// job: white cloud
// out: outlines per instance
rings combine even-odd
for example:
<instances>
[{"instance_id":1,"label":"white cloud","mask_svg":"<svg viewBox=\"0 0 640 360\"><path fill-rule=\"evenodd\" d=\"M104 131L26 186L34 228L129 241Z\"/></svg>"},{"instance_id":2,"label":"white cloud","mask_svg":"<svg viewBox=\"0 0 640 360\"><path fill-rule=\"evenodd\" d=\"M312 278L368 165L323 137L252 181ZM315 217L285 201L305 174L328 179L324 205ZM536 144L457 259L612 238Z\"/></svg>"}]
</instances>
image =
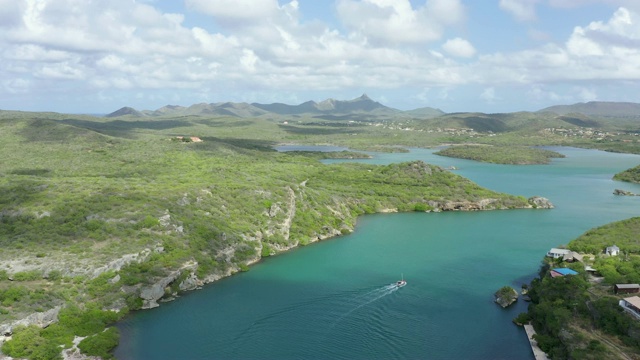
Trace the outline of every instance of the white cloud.
<instances>
[{"instance_id":1,"label":"white cloud","mask_svg":"<svg viewBox=\"0 0 640 360\"><path fill-rule=\"evenodd\" d=\"M214 17L218 21L225 25L232 26L239 23L242 25L253 22L260 22L276 15L280 8L277 0L185 0L186 5L192 9ZM294 1L296 8L298 3Z\"/></svg>"},{"instance_id":2,"label":"white cloud","mask_svg":"<svg viewBox=\"0 0 640 360\"><path fill-rule=\"evenodd\" d=\"M587 27L576 27L571 37L567 43L567 47L570 52L577 56L601 56L606 54L609 56L624 53L628 55L636 55L640 54L640 16L624 8L619 8L614 14L612 18L606 23L599 21L590 23Z\"/></svg>"},{"instance_id":3,"label":"white cloud","mask_svg":"<svg viewBox=\"0 0 640 360\"><path fill-rule=\"evenodd\" d=\"M594 89L590 88L582 87L578 87L575 89L578 95L577 95L580 100L584 102L593 101L597 100L598 98L597 92Z\"/></svg>"},{"instance_id":4,"label":"white cloud","mask_svg":"<svg viewBox=\"0 0 640 360\"><path fill-rule=\"evenodd\" d=\"M595 21L584 27L576 27L564 46L549 44L538 48L512 53L497 53L480 57L480 61L472 66L474 75L483 74L474 77L475 82L492 81L510 83L545 83L549 82L598 80L615 81L640 81L640 42L640 15L624 8L619 8L607 22Z\"/></svg>"},{"instance_id":5,"label":"white cloud","mask_svg":"<svg viewBox=\"0 0 640 360\"><path fill-rule=\"evenodd\" d=\"M533 84L527 92L527 95L532 98L537 102L544 103L549 101L555 103L559 102L562 98L556 91L550 90L539 84Z\"/></svg>"},{"instance_id":6,"label":"white cloud","mask_svg":"<svg viewBox=\"0 0 640 360\"><path fill-rule=\"evenodd\" d=\"M535 7L541 0L500 0L499 4L500 8L508 12L514 16L517 20L522 21L531 21L536 19L536 11Z\"/></svg>"},{"instance_id":7,"label":"white cloud","mask_svg":"<svg viewBox=\"0 0 640 360\"><path fill-rule=\"evenodd\" d=\"M11 94L23 94L27 93L30 89L31 81L21 78L13 78L15 79L10 79L3 81L3 86L6 91Z\"/></svg>"},{"instance_id":8,"label":"white cloud","mask_svg":"<svg viewBox=\"0 0 640 360\"><path fill-rule=\"evenodd\" d=\"M577 26L564 44L548 43L522 51L478 55L474 45L458 35L466 12L460 1L430 0L417 7L407 0L337 0L336 10L346 29L334 28L318 20L302 22L296 0L279 5L276 1L237 2L240 9L251 4L270 16L258 17L258 12L236 13L237 8L219 9L204 1L190 0L191 7L212 17L215 23L230 21L219 33L201 22L191 28L184 14L164 13L151 4L129 0L94 1L74 0L26 0L18 2L0 0L0 20L11 14L12 21L0 22L0 96L19 94L27 88L31 94L42 93L41 98L49 96L53 87L62 84L66 91L76 91L84 97L126 102L129 95L149 90L157 101L179 98L188 103L208 100L215 91L227 101L230 94L256 101L281 100L309 89L339 91L347 89L431 89L422 95L446 103L460 95L456 86L471 84L483 89L481 98L498 103L510 94L500 87L513 85L525 89L531 84L539 84L539 91L532 90L532 96L552 100L559 95L545 86L556 82L575 83L587 81L640 81L640 19L638 13L622 7L609 18ZM582 92L581 99L590 97L588 92ZM214 1L222 7L225 1ZM480 91L474 90L475 100Z\"/></svg>"},{"instance_id":9,"label":"white cloud","mask_svg":"<svg viewBox=\"0 0 640 360\"><path fill-rule=\"evenodd\" d=\"M345 26L355 34L363 37L372 43L381 45L403 43L424 43L440 39L446 26L459 23L464 17L464 8L459 0L428 0L423 7L414 8L408 0L338 0L337 5L338 16Z\"/></svg>"},{"instance_id":10,"label":"white cloud","mask_svg":"<svg viewBox=\"0 0 640 360\"><path fill-rule=\"evenodd\" d=\"M480 95L480 98L484 100L489 103L493 103L501 98L496 95L496 91L494 87L489 87L484 89Z\"/></svg>"},{"instance_id":11,"label":"white cloud","mask_svg":"<svg viewBox=\"0 0 640 360\"><path fill-rule=\"evenodd\" d=\"M453 38L455 39L450 39L445 42L442 47L448 53L453 56L459 57L463 57L467 58L475 56L476 51L472 44L466 40L459 38Z\"/></svg>"}]
</instances>

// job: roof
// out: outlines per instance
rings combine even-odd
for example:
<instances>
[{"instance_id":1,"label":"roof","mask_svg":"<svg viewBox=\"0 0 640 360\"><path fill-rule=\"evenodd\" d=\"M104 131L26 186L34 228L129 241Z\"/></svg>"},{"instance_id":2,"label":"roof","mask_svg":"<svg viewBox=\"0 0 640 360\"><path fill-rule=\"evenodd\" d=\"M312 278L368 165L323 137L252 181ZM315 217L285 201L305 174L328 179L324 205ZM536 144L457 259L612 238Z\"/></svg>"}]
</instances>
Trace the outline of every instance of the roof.
<instances>
[{"instance_id":1,"label":"roof","mask_svg":"<svg viewBox=\"0 0 640 360\"><path fill-rule=\"evenodd\" d=\"M563 254L567 254L571 251L569 249L551 248L549 251L549 253Z\"/></svg>"},{"instance_id":2,"label":"roof","mask_svg":"<svg viewBox=\"0 0 640 360\"><path fill-rule=\"evenodd\" d=\"M640 297L636 296L631 297L625 298L624 299L625 301L631 305L635 307L640 309Z\"/></svg>"},{"instance_id":3,"label":"roof","mask_svg":"<svg viewBox=\"0 0 640 360\"><path fill-rule=\"evenodd\" d=\"M640 288L640 284L615 284L615 288L616 287L619 289L631 289Z\"/></svg>"},{"instance_id":4,"label":"roof","mask_svg":"<svg viewBox=\"0 0 640 360\"><path fill-rule=\"evenodd\" d=\"M569 268L556 268L551 270L554 271L564 276L565 275L576 275L579 273Z\"/></svg>"},{"instance_id":5,"label":"roof","mask_svg":"<svg viewBox=\"0 0 640 360\"><path fill-rule=\"evenodd\" d=\"M596 269L590 266L585 266L585 271L592 271L590 272L598 271Z\"/></svg>"},{"instance_id":6,"label":"roof","mask_svg":"<svg viewBox=\"0 0 640 360\"><path fill-rule=\"evenodd\" d=\"M619 247L618 247L615 245L611 246L610 246L606 248L608 250L606 251L613 250L620 250Z\"/></svg>"},{"instance_id":7,"label":"roof","mask_svg":"<svg viewBox=\"0 0 640 360\"><path fill-rule=\"evenodd\" d=\"M551 269L550 273L549 273L552 278L560 277L564 276L562 274L552 270Z\"/></svg>"},{"instance_id":8,"label":"roof","mask_svg":"<svg viewBox=\"0 0 640 360\"><path fill-rule=\"evenodd\" d=\"M568 253L564 254L563 259L564 260L568 260L575 259L579 261L582 261L583 259L583 255L573 251L569 251Z\"/></svg>"}]
</instances>

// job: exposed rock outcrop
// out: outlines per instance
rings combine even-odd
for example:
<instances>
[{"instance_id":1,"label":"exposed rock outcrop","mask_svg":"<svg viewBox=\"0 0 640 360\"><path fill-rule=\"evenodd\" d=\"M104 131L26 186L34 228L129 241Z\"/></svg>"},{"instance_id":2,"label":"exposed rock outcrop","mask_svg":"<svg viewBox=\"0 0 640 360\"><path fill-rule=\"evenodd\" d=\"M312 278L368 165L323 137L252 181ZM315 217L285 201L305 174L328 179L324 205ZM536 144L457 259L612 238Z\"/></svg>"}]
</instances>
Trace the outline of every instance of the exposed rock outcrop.
<instances>
[{"instance_id":1,"label":"exposed rock outcrop","mask_svg":"<svg viewBox=\"0 0 640 360\"><path fill-rule=\"evenodd\" d=\"M534 208L541 209L550 209L554 208L554 206L547 198L536 196L535 196L528 199L528 203Z\"/></svg>"},{"instance_id":2,"label":"exposed rock outcrop","mask_svg":"<svg viewBox=\"0 0 640 360\"><path fill-rule=\"evenodd\" d=\"M498 290L495 294L495 302L503 308L505 308L517 301L519 295L516 290L508 286L506 286Z\"/></svg>"},{"instance_id":3,"label":"exposed rock outcrop","mask_svg":"<svg viewBox=\"0 0 640 360\"><path fill-rule=\"evenodd\" d=\"M188 262L181 268L172 272L167 276L160 279L151 285L141 288L140 292L140 296L143 300L142 309L150 309L159 306L158 302L166 293L165 288L179 278L183 271L189 271L193 273L197 267L197 262Z\"/></svg>"},{"instance_id":4,"label":"exposed rock outcrop","mask_svg":"<svg viewBox=\"0 0 640 360\"><path fill-rule=\"evenodd\" d=\"M619 189L615 189L613 193L614 195L623 196L640 196L637 194L633 193L629 191Z\"/></svg>"},{"instance_id":5,"label":"exposed rock outcrop","mask_svg":"<svg viewBox=\"0 0 640 360\"><path fill-rule=\"evenodd\" d=\"M34 325L38 326L42 328L46 327L57 321L59 313L62 307L61 306L57 306L45 312L37 312L30 315L20 320L15 321L9 324L5 324L0 326L0 335L12 334L13 328L21 325L25 326Z\"/></svg>"}]
</instances>

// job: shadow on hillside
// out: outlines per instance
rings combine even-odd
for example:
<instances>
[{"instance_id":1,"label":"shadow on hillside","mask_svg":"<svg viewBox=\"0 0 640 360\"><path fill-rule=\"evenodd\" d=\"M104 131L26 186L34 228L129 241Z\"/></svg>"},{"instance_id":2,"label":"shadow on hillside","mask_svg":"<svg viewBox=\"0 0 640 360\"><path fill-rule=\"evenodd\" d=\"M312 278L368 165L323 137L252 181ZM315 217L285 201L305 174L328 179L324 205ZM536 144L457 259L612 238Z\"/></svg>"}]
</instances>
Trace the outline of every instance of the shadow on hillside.
<instances>
[{"instance_id":1,"label":"shadow on hillside","mask_svg":"<svg viewBox=\"0 0 640 360\"><path fill-rule=\"evenodd\" d=\"M223 121L209 120L198 120L192 122L200 124L210 127L239 127L250 126L256 123L254 121L246 120Z\"/></svg>"},{"instance_id":2,"label":"shadow on hillside","mask_svg":"<svg viewBox=\"0 0 640 360\"><path fill-rule=\"evenodd\" d=\"M509 127L501 120L493 118L481 117L474 116L462 119L465 126L473 129L478 132L486 132L491 131L495 133L507 131Z\"/></svg>"},{"instance_id":3,"label":"shadow on hillside","mask_svg":"<svg viewBox=\"0 0 640 360\"><path fill-rule=\"evenodd\" d=\"M14 216L24 213L21 209L22 205L33 201L38 198L45 196L45 190L47 189L48 185L29 179L21 179L14 181L12 180L0 186L0 223L4 215Z\"/></svg>"},{"instance_id":4,"label":"shadow on hillside","mask_svg":"<svg viewBox=\"0 0 640 360\"><path fill-rule=\"evenodd\" d=\"M281 129L289 133L297 134L318 135L326 135L347 134L358 133L362 131L350 127L349 128L339 127L340 128L332 127L325 128L313 127L299 127L288 125L278 125Z\"/></svg>"},{"instance_id":5,"label":"shadow on hillside","mask_svg":"<svg viewBox=\"0 0 640 360\"><path fill-rule=\"evenodd\" d=\"M566 116L562 116L557 119L559 119L570 124L582 127L590 127L595 128L600 127L600 124L596 121L588 119L581 119L576 117Z\"/></svg>"},{"instance_id":6,"label":"shadow on hillside","mask_svg":"<svg viewBox=\"0 0 640 360\"><path fill-rule=\"evenodd\" d=\"M184 120L136 120L132 121L116 120L104 122L99 122L75 119L66 119L59 122L66 124L93 130L103 134L117 137L130 138L135 138L136 136L131 132L140 129L151 130L163 130L182 127L190 127L194 125L189 122Z\"/></svg>"},{"instance_id":7,"label":"shadow on hillside","mask_svg":"<svg viewBox=\"0 0 640 360\"><path fill-rule=\"evenodd\" d=\"M16 169L10 172L12 174L16 175L37 176L41 177L48 176L50 175L51 171L50 169L35 169L24 168L20 169Z\"/></svg>"},{"instance_id":8,"label":"shadow on hillside","mask_svg":"<svg viewBox=\"0 0 640 360\"><path fill-rule=\"evenodd\" d=\"M193 149L207 151L215 151L221 146L225 146L240 149L268 152L276 152L274 148L278 143L274 141L265 140L249 139L227 138L206 137L202 137L203 142L194 145L198 145Z\"/></svg>"}]
</instances>

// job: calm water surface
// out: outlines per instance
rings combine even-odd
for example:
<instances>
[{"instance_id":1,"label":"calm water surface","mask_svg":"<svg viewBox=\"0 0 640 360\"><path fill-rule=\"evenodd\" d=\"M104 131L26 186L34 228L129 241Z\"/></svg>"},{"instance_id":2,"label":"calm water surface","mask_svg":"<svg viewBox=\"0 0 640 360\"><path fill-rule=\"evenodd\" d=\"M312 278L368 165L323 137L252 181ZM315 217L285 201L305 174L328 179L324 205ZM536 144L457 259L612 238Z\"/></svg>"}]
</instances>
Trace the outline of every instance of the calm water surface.
<instances>
[{"instance_id":1,"label":"calm water surface","mask_svg":"<svg viewBox=\"0 0 640 360\"><path fill-rule=\"evenodd\" d=\"M618 188L640 193L640 186L611 181L614 173L640 164L640 156L567 148L556 148L567 157L542 166L514 166L485 164L433 155L433 150L413 149L411 153L379 154L365 162L381 164L418 159L445 167L456 166L455 172L493 190L527 196L539 195L549 198L557 207L552 210L522 210L458 213L416 213L361 216L353 234L298 249L256 264L250 271L219 281L154 310L138 312L118 324L122 334L116 356L121 359L533 359L524 330L512 324L511 320L527 307L522 301L504 311L493 302L493 292L505 285L518 286L534 277L541 260L548 248L567 243L590 228L614 221L640 215L640 197L613 196L612 191ZM399 290L389 285L403 276L409 284Z\"/></svg>"}]
</instances>

